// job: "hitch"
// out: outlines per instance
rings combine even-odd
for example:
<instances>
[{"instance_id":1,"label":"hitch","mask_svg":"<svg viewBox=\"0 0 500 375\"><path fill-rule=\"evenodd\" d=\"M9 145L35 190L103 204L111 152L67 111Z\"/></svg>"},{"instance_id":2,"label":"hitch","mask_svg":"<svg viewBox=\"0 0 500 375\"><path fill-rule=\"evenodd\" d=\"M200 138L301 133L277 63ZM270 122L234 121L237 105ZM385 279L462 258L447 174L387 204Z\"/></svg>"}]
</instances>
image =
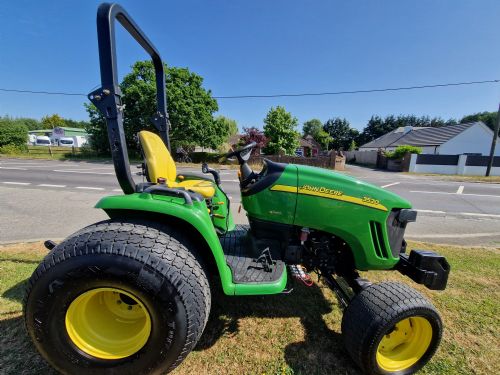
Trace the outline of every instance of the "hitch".
<instances>
[{"instance_id":1,"label":"hitch","mask_svg":"<svg viewBox=\"0 0 500 375\"><path fill-rule=\"evenodd\" d=\"M400 254L400 260L395 268L401 273L409 277L418 284L422 284L432 290L443 290L446 288L448 277L450 270L450 266L445 257L434 252L426 250L412 250L409 255L405 254Z\"/></svg>"}]
</instances>

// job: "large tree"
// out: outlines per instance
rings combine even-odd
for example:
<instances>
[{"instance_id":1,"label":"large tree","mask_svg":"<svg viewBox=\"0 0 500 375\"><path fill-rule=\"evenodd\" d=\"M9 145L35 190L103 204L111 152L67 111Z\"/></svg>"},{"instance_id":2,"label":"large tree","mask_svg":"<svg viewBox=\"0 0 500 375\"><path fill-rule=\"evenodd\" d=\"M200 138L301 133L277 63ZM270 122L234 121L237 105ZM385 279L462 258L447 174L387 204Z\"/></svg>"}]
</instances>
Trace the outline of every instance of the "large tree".
<instances>
[{"instance_id":1,"label":"large tree","mask_svg":"<svg viewBox=\"0 0 500 375\"><path fill-rule=\"evenodd\" d=\"M481 121L487 125L490 129L494 130L497 119L497 112L488 112L484 111L486 112L482 112L469 115L463 117L460 121L460 123L465 123Z\"/></svg>"},{"instance_id":2,"label":"large tree","mask_svg":"<svg viewBox=\"0 0 500 375\"><path fill-rule=\"evenodd\" d=\"M284 107L278 106L275 108L271 108L264 119L264 133L268 140L267 146L265 148L265 152L269 154L275 154L283 152L292 156L299 145L299 133L295 130L298 124L297 118L293 117L291 113L286 111Z\"/></svg>"},{"instance_id":3,"label":"large tree","mask_svg":"<svg viewBox=\"0 0 500 375\"><path fill-rule=\"evenodd\" d=\"M312 119L307 121L303 125L303 135L305 136L309 135L324 148L328 148L329 145L332 140L331 136L324 130L322 122L318 119Z\"/></svg>"},{"instance_id":4,"label":"large tree","mask_svg":"<svg viewBox=\"0 0 500 375\"><path fill-rule=\"evenodd\" d=\"M233 135L238 134L238 126L236 121L230 118L226 117L222 115L218 115L220 116L215 117L215 121L218 122L224 126L228 128L228 136L232 136Z\"/></svg>"},{"instance_id":5,"label":"large tree","mask_svg":"<svg viewBox=\"0 0 500 375\"><path fill-rule=\"evenodd\" d=\"M229 129L225 122L215 121L213 115L218 109L217 101L212 97L211 91L202 87L203 78L185 68L165 67L167 95L167 109L171 124L170 136L173 144L192 145L215 148L221 145L227 138ZM125 115L124 122L128 147L135 147L134 135L142 129L156 131L150 120L151 116L156 112L156 92L154 67L150 61L138 61L132 67L132 72L125 76L120 86L122 91L122 100L125 105ZM92 146L99 151L109 152L103 118L91 104L86 106L90 119L90 124L87 128L92 135Z\"/></svg>"},{"instance_id":6,"label":"large tree","mask_svg":"<svg viewBox=\"0 0 500 375\"><path fill-rule=\"evenodd\" d=\"M341 148L346 150L350 147L352 140L356 138L358 134L357 130L350 127L350 123L344 118L337 117L327 120L323 126L324 131L328 133L331 138L330 144L330 148L337 150Z\"/></svg>"},{"instance_id":7,"label":"large tree","mask_svg":"<svg viewBox=\"0 0 500 375\"><path fill-rule=\"evenodd\" d=\"M42 128L45 129L52 129L56 127L60 127L65 126L65 121L62 117L57 114L51 114L53 115L48 115L43 117L41 121Z\"/></svg>"}]
</instances>

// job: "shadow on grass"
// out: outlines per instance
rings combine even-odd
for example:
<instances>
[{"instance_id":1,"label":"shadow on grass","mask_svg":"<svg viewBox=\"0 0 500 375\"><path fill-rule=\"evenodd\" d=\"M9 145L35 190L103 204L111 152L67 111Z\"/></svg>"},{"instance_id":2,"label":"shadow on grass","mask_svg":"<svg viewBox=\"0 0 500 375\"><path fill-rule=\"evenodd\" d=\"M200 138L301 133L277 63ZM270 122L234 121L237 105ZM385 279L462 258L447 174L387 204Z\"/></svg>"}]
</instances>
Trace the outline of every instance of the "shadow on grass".
<instances>
[{"instance_id":1,"label":"shadow on grass","mask_svg":"<svg viewBox=\"0 0 500 375\"><path fill-rule=\"evenodd\" d=\"M308 288L299 283L291 294L286 294L269 296L231 297L225 296L220 293L213 297L211 315L204 332L195 350L203 351L211 347L224 335L238 335L241 318L299 318L305 333L304 341L288 344L285 349L285 361L295 374L360 374L343 346L342 338L339 332L329 329L322 315L332 313L332 304L324 296L320 288L315 284ZM267 345L267 338L255 336L255 340L262 342L263 346Z\"/></svg>"}]
</instances>

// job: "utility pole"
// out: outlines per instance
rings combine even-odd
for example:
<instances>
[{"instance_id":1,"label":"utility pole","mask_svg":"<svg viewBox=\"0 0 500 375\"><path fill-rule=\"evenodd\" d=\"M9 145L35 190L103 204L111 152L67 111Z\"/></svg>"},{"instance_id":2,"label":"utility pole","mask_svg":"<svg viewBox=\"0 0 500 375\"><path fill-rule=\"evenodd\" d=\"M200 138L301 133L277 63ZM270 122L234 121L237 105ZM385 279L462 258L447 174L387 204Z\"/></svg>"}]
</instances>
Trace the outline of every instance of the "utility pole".
<instances>
[{"instance_id":1,"label":"utility pole","mask_svg":"<svg viewBox=\"0 0 500 375\"><path fill-rule=\"evenodd\" d=\"M493 166L494 157L497 139L498 138L500 123L500 105L499 108L497 115L497 119L493 133L493 138L491 146L489 161L486 172L486 177L490 176L491 169Z\"/></svg>"}]
</instances>

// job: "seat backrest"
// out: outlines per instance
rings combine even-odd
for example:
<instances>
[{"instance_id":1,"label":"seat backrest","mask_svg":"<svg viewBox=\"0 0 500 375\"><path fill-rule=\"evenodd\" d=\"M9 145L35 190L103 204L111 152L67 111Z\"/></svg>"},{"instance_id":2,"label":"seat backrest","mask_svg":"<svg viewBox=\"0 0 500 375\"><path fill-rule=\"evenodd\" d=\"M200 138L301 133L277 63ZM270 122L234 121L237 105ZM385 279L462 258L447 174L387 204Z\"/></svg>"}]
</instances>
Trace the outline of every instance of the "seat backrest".
<instances>
[{"instance_id":1,"label":"seat backrest","mask_svg":"<svg viewBox=\"0 0 500 375\"><path fill-rule=\"evenodd\" d=\"M163 141L158 135L148 131L139 131L139 137L140 143L143 151L150 181L155 183L159 177L164 178L169 182L174 182L176 179L176 167L175 163Z\"/></svg>"}]
</instances>

